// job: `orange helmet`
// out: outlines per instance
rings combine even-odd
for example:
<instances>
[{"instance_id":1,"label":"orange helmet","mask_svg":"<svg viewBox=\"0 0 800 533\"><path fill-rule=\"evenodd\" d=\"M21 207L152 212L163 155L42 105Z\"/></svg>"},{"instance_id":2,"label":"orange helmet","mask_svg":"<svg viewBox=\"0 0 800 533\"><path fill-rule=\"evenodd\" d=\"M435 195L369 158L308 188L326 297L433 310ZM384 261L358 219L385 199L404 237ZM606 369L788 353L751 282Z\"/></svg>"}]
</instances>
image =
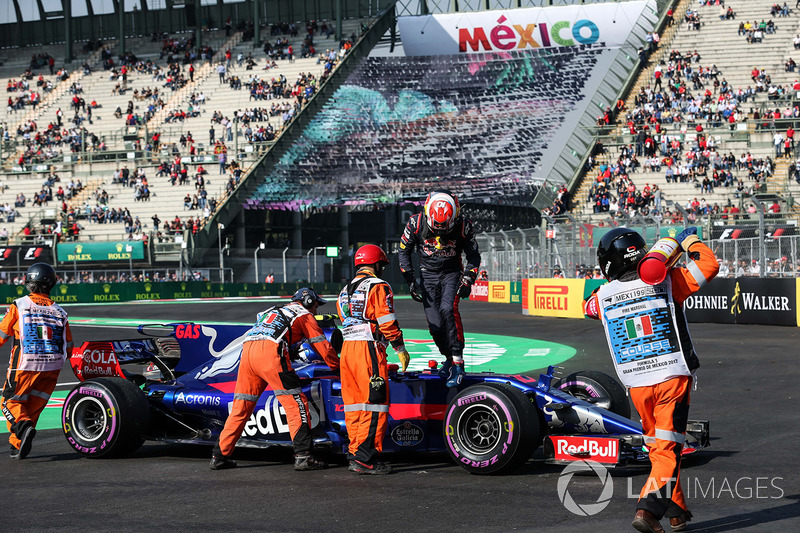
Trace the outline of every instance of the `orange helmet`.
<instances>
[{"instance_id":1,"label":"orange helmet","mask_svg":"<svg viewBox=\"0 0 800 533\"><path fill-rule=\"evenodd\" d=\"M441 191L436 191L429 194L425 202L424 209L425 216L428 227L436 234L444 234L451 230L454 226L456 220L460 213L460 209L458 201L455 196L449 193Z\"/></svg>"},{"instance_id":2,"label":"orange helmet","mask_svg":"<svg viewBox=\"0 0 800 533\"><path fill-rule=\"evenodd\" d=\"M370 265L380 263L388 264L389 262L385 253L382 248L376 245L369 244L361 247L356 252L354 261L355 266L366 265Z\"/></svg>"}]
</instances>

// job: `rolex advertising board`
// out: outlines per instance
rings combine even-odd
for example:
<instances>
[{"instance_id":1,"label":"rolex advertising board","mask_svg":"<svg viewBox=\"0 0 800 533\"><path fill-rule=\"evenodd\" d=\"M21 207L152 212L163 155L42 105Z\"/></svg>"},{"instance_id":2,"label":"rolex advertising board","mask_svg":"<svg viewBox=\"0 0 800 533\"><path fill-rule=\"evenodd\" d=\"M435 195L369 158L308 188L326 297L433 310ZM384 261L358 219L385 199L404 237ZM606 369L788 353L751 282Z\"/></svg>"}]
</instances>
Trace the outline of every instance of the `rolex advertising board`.
<instances>
[{"instance_id":1,"label":"rolex advertising board","mask_svg":"<svg viewBox=\"0 0 800 533\"><path fill-rule=\"evenodd\" d=\"M122 241L114 242L58 243L57 248L57 261L62 262L91 262L136 261L145 260L144 245L143 241Z\"/></svg>"}]
</instances>

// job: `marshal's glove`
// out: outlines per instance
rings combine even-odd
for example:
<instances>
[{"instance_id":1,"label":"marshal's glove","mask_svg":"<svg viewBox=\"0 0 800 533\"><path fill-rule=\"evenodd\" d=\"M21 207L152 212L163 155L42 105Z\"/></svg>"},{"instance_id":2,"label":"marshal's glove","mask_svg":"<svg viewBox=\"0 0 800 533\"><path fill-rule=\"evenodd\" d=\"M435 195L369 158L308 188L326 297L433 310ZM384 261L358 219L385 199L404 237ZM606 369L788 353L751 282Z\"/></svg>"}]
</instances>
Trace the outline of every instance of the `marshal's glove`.
<instances>
[{"instance_id":1,"label":"marshal's glove","mask_svg":"<svg viewBox=\"0 0 800 533\"><path fill-rule=\"evenodd\" d=\"M400 372L405 372L409 365L410 361L410 356L404 346L396 349L396 352L400 360L401 366Z\"/></svg>"},{"instance_id":2,"label":"marshal's glove","mask_svg":"<svg viewBox=\"0 0 800 533\"><path fill-rule=\"evenodd\" d=\"M682 250L688 252L691 245L701 240L697 236L697 227L688 227L675 237L675 238L679 243Z\"/></svg>"},{"instance_id":3,"label":"marshal's glove","mask_svg":"<svg viewBox=\"0 0 800 533\"><path fill-rule=\"evenodd\" d=\"M472 286L475 280L474 276L468 273L466 273L461 276L461 284L458 290L458 296L462 299L469 298L471 292Z\"/></svg>"}]
</instances>

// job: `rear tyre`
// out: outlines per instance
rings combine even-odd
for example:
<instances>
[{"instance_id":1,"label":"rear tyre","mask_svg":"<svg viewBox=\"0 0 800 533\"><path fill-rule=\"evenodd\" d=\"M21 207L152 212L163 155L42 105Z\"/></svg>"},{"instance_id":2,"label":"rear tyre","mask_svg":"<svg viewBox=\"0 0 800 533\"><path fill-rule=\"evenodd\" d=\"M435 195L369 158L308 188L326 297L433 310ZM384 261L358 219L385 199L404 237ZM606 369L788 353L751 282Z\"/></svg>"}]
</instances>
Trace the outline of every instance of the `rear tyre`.
<instances>
[{"instance_id":1,"label":"rear tyre","mask_svg":"<svg viewBox=\"0 0 800 533\"><path fill-rule=\"evenodd\" d=\"M65 401L62 413L62 426L68 443L80 454L92 458L125 456L138 449L144 442L143 435L148 431L150 410L148 402L143 392L132 382L119 378L97 378L80 383L71 390Z\"/></svg>"},{"instance_id":2,"label":"rear tyre","mask_svg":"<svg viewBox=\"0 0 800 533\"><path fill-rule=\"evenodd\" d=\"M589 402L623 417L630 418L631 412L630 404L624 387L614 378L602 372L587 370L573 373L560 380L554 387L579 399Z\"/></svg>"},{"instance_id":3,"label":"rear tyre","mask_svg":"<svg viewBox=\"0 0 800 533\"><path fill-rule=\"evenodd\" d=\"M455 462L471 473L480 474L493 474L512 470L527 461L542 441L539 413L531 400L520 391L510 385L493 383L484 383L466 388L453 399L446 410L444 422L444 437L448 453Z\"/></svg>"}]
</instances>

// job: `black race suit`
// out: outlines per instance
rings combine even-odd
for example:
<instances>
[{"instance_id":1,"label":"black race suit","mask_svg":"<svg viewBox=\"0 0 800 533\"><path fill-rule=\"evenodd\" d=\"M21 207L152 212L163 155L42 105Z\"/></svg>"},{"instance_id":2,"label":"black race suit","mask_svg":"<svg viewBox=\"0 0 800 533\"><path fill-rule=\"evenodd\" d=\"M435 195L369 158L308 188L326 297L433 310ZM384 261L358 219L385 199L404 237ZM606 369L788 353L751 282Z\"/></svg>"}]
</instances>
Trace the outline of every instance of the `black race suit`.
<instances>
[{"instance_id":1,"label":"black race suit","mask_svg":"<svg viewBox=\"0 0 800 533\"><path fill-rule=\"evenodd\" d=\"M467 274L473 282L477 276L481 259L471 222L461 217L457 219L454 228L444 236L436 236L430 231L422 213L417 213L410 218L402 235L399 255L400 267L404 277L409 284L415 280L412 256L415 247L419 252L420 271L421 278L420 293L423 298L423 306L431 335L440 352L448 360L462 361L464 345L464 337L459 308L458 291L461 285L462 275ZM463 252L468 263L465 272L461 258Z\"/></svg>"}]
</instances>

